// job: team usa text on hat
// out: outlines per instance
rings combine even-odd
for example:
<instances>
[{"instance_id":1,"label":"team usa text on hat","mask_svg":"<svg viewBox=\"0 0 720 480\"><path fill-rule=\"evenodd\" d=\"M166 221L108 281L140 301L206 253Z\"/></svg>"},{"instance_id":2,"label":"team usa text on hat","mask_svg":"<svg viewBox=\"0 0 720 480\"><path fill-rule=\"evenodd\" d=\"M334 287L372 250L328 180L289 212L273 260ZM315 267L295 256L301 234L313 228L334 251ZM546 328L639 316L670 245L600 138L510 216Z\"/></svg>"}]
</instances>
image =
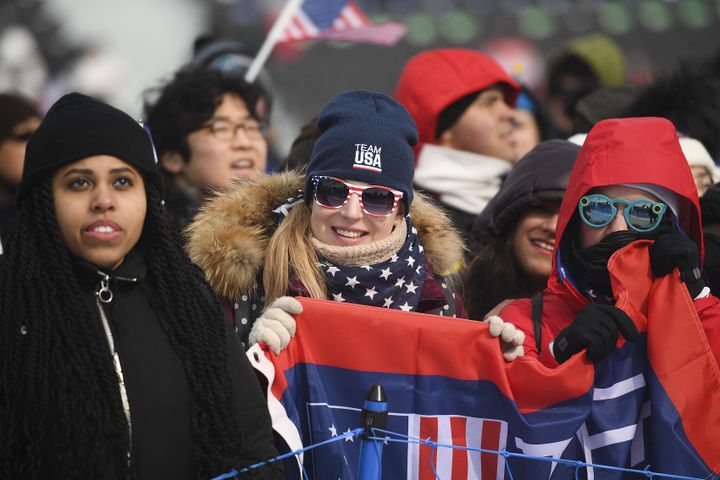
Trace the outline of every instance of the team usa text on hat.
<instances>
[{"instance_id":1,"label":"team usa text on hat","mask_svg":"<svg viewBox=\"0 0 720 480\"><path fill-rule=\"evenodd\" d=\"M381 147L364 144L355 144L356 149L353 168L373 171L378 173L382 172L381 155Z\"/></svg>"}]
</instances>

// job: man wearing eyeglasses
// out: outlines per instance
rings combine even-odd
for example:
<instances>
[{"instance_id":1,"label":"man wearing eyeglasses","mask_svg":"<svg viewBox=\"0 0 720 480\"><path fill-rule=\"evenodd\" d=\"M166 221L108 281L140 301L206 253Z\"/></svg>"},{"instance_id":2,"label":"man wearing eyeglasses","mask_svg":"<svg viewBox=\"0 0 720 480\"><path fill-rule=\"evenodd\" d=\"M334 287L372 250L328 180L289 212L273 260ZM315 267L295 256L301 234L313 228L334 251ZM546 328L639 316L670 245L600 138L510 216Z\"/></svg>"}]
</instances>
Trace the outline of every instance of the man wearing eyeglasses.
<instances>
[{"instance_id":1,"label":"man wearing eyeglasses","mask_svg":"<svg viewBox=\"0 0 720 480\"><path fill-rule=\"evenodd\" d=\"M2 243L15 223L16 216L15 201L15 190L21 180L27 141L41 123L41 114L31 101L17 94L4 93L0 95L0 255L3 251Z\"/></svg>"},{"instance_id":2,"label":"man wearing eyeglasses","mask_svg":"<svg viewBox=\"0 0 720 480\"><path fill-rule=\"evenodd\" d=\"M720 301L709 292L703 272L703 239L697 190L689 167L680 146L675 128L667 119L646 117L602 120L591 130L576 160L559 213L552 273L546 289L534 298L514 301L499 313L503 320L514 324L526 333L525 352L551 368L586 350L588 360L598 363L620 350L613 358L621 358L634 350L629 343L639 338L638 326L654 324L654 334L648 325L648 335L661 335L680 319L665 314L670 305L692 305L689 316L697 317L697 328L718 363L720 356Z\"/></svg>"},{"instance_id":3,"label":"man wearing eyeglasses","mask_svg":"<svg viewBox=\"0 0 720 480\"><path fill-rule=\"evenodd\" d=\"M179 71L172 80L162 87L156 100L145 104L145 115L155 143L160 164L168 180L166 200L166 207L171 218L183 229L192 219L200 205L209 192L223 190L237 180L252 177L266 170L268 146L265 134L265 125L258 115L255 107L260 96L259 90L237 78L225 76L216 71L202 68Z\"/></svg>"}]
</instances>

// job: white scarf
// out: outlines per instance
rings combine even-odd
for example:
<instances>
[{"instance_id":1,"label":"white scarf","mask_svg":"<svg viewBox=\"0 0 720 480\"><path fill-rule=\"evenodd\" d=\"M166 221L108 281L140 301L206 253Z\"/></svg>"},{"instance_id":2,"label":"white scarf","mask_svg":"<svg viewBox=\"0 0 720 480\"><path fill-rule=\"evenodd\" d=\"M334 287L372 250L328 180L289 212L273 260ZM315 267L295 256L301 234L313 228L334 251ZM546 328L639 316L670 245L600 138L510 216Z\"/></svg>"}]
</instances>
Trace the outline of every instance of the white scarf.
<instances>
[{"instance_id":1,"label":"white scarf","mask_svg":"<svg viewBox=\"0 0 720 480\"><path fill-rule=\"evenodd\" d=\"M470 214L479 214L484 208L488 202L497 192L502 182L502 176L508 173L512 166L510 162L492 157L430 144L425 144L420 152L414 178L414 183L423 189L438 195L441 202Z\"/></svg>"}]
</instances>

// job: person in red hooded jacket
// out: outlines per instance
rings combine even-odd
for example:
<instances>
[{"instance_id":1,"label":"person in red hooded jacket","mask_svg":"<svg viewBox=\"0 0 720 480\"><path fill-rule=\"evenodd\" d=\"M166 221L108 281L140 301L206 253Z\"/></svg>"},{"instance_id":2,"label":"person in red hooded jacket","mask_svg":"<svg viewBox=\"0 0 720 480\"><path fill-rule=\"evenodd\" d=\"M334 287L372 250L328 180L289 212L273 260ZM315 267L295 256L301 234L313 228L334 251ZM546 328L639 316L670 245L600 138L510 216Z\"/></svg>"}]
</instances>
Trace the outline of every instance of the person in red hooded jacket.
<instances>
[{"instance_id":1,"label":"person in red hooded jacket","mask_svg":"<svg viewBox=\"0 0 720 480\"><path fill-rule=\"evenodd\" d=\"M642 239L655 241L648 246L652 275L657 278L670 274L677 268L681 281L676 287L686 289L692 299L710 347L717 361L720 356L720 301L710 294L702 272L703 240L698 197L692 175L680 147L674 125L666 119L647 117L603 120L592 127L575 163L560 210L556 233L557 247L553 255L553 269L546 290L530 299L517 300L502 310L499 316L525 333L525 355L538 358L544 364L553 368L584 349L592 362L599 362L615 349L619 335L632 342L639 334L632 319L615 305L608 267L610 257L626 245Z\"/></svg>"}]
</instances>

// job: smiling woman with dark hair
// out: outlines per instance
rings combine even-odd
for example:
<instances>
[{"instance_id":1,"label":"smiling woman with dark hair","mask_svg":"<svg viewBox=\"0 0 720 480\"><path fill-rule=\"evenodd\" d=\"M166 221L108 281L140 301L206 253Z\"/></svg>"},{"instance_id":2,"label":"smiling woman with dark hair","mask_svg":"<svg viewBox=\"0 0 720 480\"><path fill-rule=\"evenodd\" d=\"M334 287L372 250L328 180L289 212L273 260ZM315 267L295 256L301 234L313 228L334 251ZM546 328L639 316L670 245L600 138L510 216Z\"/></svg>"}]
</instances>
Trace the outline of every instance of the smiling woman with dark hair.
<instances>
[{"instance_id":1,"label":"smiling woman with dark hair","mask_svg":"<svg viewBox=\"0 0 720 480\"><path fill-rule=\"evenodd\" d=\"M473 233L477 243L476 256L469 266L463 286L463 296L470 319L484 319L499 304L507 299L528 297L544 289L551 271L551 257L555 244L555 227L559 206L564 194L570 172L580 147L564 140L549 140L538 145L519 161L510 173L498 193L478 217L474 226Z\"/></svg>"}]
</instances>

